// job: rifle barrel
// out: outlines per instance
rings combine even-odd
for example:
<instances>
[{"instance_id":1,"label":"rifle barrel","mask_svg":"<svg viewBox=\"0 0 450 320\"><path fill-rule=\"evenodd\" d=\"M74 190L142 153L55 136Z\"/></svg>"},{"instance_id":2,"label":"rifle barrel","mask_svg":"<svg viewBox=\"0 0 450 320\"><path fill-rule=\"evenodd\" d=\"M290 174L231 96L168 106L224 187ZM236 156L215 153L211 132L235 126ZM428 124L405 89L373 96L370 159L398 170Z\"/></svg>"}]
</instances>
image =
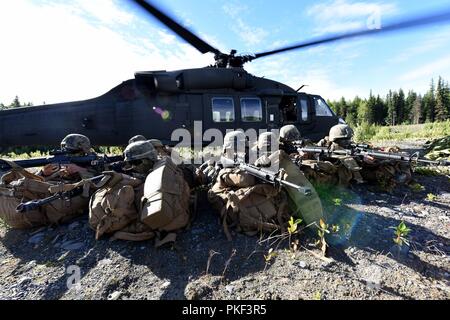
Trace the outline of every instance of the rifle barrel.
<instances>
[{"instance_id":1,"label":"rifle barrel","mask_svg":"<svg viewBox=\"0 0 450 320\"><path fill-rule=\"evenodd\" d=\"M83 192L83 185L81 185L72 190L68 191L60 192L54 194L46 198L36 200L32 200L24 203L20 203L16 208L16 212L25 212L38 209L42 206L52 202L58 199L71 198L77 196ZM106 176L106 175L100 175L86 180L96 183Z\"/></svg>"},{"instance_id":2,"label":"rifle barrel","mask_svg":"<svg viewBox=\"0 0 450 320\"><path fill-rule=\"evenodd\" d=\"M311 195L311 189L306 187L301 186L285 180L278 177L277 173L257 167L256 166L243 163L239 163L239 166L245 171L252 175L265 181L273 184L278 182L280 185L293 188L306 195Z\"/></svg>"},{"instance_id":3,"label":"rifle barrel","mask_svg":"<svg viewBox=\"0 0 450 320\"><path fill-rule=\"evenodd\" d=\"M38 209L42 206L52 202L52 201L56 200L61 197L61 194L55 194L51 196L43 199L36 200L32 200L24 203L20 203L16 208L17 213L18 212L26 212Z\"/></svg>"}]
</instances>

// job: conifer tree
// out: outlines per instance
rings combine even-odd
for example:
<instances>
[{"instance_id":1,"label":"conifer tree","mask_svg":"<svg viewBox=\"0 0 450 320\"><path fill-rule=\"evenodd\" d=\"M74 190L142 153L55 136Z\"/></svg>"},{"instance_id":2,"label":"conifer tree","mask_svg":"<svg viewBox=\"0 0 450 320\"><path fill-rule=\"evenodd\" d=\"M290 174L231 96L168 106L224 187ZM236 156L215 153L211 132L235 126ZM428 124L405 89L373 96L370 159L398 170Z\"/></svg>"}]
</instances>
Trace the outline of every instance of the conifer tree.
<instances>
[{"instance_id":1,"label":"conifer tree","mask_svg":"<svg viewBox=\"0 0 450 320\"><path fill-rule=\"evenodd\" d=\"M414 124L418 124L423 123L423 103L421 95L417 95L415 100L413 104L412 111L412 123Z\"/></svg>"},{"instance_id":2,"label":"conifer tree","mask_svg":"<svg viewBox=\"0 0 450 320\"><path fill-rule=\"evenodd\" d=\"M444 80L440 77L439 77L437 86L436 90L436 94L435 115L435 120L439 121L443 121L447 119L448 117L448 103L447 98L448 98L446 90Z\"/></svg>"}]
</instances>

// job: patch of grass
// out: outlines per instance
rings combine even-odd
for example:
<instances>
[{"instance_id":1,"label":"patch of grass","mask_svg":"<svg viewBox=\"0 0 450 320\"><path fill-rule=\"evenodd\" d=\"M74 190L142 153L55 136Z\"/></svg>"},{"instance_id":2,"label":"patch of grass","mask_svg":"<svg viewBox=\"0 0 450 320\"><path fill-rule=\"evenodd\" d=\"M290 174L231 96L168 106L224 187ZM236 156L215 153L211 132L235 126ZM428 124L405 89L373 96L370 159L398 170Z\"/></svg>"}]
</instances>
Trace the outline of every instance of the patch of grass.
<instances>
[{"instance_id":1,"label":"patch of grass","mask_svg":"<svg viewBox=\"0 0 450 320\"><path fill-rule=\"evenodd\" d=\"M372 125L364 123L355 128L355 136L354 138L356 142L379 141L395 141L409 139L432 139L450 136L450 120L446 120L448 121L422 124L409 125L387 126Z\"/></svg>"},{"instance_id":2,"label":"patch of grass","mask_svg":"<svg viewBox=\"0 0 450 320\"><path fill-rule=\"evenodd\" d=\"M124 150L124 148L122 147L112 146L114 147L98 147L97 149L100 153L104 154L113 155L122 155Z\"/></svg>"},{"instance_id":3,"label":"patch of grass","mask_svg":"<svg viewBox=\"0 0 450 320\"><path fill-rule=\"evenodd\" d=\"M35 150L33 151L23 151L21 147L16 150L0 154L0 158L13 159L26 159L35 158L46 157L50 155L50 151ZM102 154L115 155L123 155L124 147L115 147L117 146L109 147L102 146L100 147L96 147L95 149L98 153Z\"/></svg>"}]
</instances>

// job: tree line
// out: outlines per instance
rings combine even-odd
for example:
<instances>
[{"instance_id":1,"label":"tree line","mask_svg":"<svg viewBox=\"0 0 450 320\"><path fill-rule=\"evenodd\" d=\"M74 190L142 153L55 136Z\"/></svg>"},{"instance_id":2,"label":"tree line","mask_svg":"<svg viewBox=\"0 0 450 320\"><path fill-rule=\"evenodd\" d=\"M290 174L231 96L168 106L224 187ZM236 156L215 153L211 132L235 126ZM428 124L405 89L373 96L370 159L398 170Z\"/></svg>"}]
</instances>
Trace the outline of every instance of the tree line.
<instances>
[{"instance_id":1,"label":"tree line","mask_svg":"<svg viewBox=\"0 0 450 320\"><path fill-rule=\"evenodd\" d=\"M8 105L6 105L2 103L0 103L0 110L10 109L20 107L34 106L33 105L31 102L25 103L22 104L20 101L18 96L15 96L14 100Z\"/></svg>"},{"instance_id":2,"label":"tree line","mask_svg":"<svg viewBox=\"0 0 450 320\"><path fill-rule=\"evenodd\" d=\"M401 89L394 91L390 90L388 94L384 97L376 96L371 91L368 99L363 99L357 96L352 100L347 100L343 97L338 101L327 101L336 114L345 120L349 125L354 126L364 124L390 125L407 124L418 124L427 122L444 121L450 118L450 89L448 81L444 81L440 76L437 82L432 78L429 90L423 95L417 93L411 90L406 93Z\"/></svg>"}]
</instances>

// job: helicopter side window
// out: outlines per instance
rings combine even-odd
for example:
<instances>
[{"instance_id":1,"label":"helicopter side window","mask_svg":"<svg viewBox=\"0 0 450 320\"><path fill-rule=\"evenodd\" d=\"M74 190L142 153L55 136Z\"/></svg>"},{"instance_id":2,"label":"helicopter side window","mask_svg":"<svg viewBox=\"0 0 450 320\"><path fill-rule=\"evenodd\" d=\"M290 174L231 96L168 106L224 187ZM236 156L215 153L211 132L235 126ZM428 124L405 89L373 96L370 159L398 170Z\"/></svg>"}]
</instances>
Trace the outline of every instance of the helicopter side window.
<instances>
[{"instance_id":1,"label":"helicopter side window","mask_svg":"<svg viewBox=\"0 0 450 320\"><path fill-rule=\"evenodd\" d=\"M323 116L332 117L333 115L332 111L331 110L324 100L322 98L314 97L314 103L316 112L316 116Z\"/></svg>"},{"instance_id":2,"label":"helicopter side window","mask_svg":"<svg viewBox=\"0 0 450 320\"><path fill-rule=\"evenodd\" d=\"M308 101L305 99L303 98L299 100L300 102L300 106L301 120L303 121L307 121L308 119Z\"/></svg>"},{"instance_id":3,"label":"helicopter side window","mask_svg":"<svg viewBox=\"0 0 450 320\"><path fill-rule=\"evenodd\" d=\"M262 107L261 100L258 98L243 98L240 100L241 108L242 121L247 122L257 122L262 121Z\"/></svg>"},{"instance_id":4,"label":"helicopter side window","mask_svg":"<svg viewBox=\"0 0 450 320\"><path fill-rule=\"evenodd\" d=\"M212 98L212 118L214 122L232 122L235 120L234 103L232 98Z\"/></svg>"}]
</instances>

